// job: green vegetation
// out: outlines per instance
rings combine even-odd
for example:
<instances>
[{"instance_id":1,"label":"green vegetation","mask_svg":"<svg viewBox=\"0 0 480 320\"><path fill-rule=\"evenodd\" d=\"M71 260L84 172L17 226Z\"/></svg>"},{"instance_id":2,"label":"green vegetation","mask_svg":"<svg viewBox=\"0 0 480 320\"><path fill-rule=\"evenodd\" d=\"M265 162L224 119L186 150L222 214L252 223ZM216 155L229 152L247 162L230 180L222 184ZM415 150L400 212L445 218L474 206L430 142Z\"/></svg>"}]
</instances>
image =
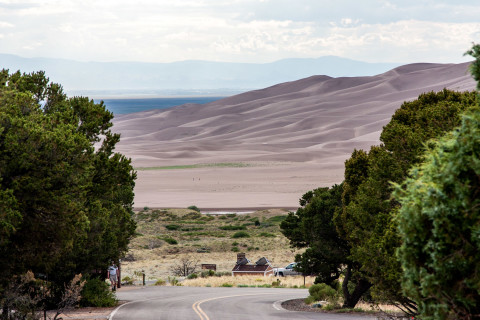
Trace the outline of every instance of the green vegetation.
<instances>
[{"instance_id":1,"label":"green vegetation","mask_svg":"<svg viewBox=\"0 0 480 320\"><path fill-rule=\"evenodd\" d=\"M342 185L336 185L331 188L319 188L305 194L299 202L304 206L299 208L296 213L290 213L281 224L282 233L289 239L292 246L299 248L306 248L305 252L296 256L295 261L299 262L297 269L304 274L317 274L316 283L326 284L336 289L339 279L343 274L343 308L354 308L364 293L368 291L371 285L364 277L359 274L359 265L350 260L350 244L338 234L334 219L335 213L342 208ZM353 284L354 290L348 290Z\"/></svg>"},{"instance_id":2,"label":"green vegetation","mask_svg":"<svg viewBox=\"0 0 480 320\"><path fill-rule=\"evenodd\" d=\"M337 187L317 189L306 194L300 201L302 208L290 214L281 225L282 231L295 247L306 247L306 251L297 257L298 267L302 272L317 271L321 282L328 284L336 276L335 267L339 263L348 267L340 271L344 274L343 291L345 305L352 288L349 281L363 279L366 287L372 286L372 297L377 301L398 305L407 315L428 319L476 319L480 312L479 243L479 220L480 169L479 160L480 113L478 94L474 92L459 93L444 89L437 93L421 94L417 100L403 103L381 134L382 145L371 147L370 151L355 150L345 164L345 177L341 197L335 196L336 204L328 201ZM480 81L480 45L474 45L468 53L476 58L471 67L474 78ZM350 279L349 272L351 268L355 271ZM350 262L340 262L344 257ZM328 242L335 245L328 248Z\"/></svg>"},{"instance_id":3,"label":"green vegetation","mask_svg":"<svg viewBox=\"0 0 480 320\"><path fill-rule=\"evenodd\" d=\"M405 191L398 185L395 194L400 199L399 222L398 226L402 244L399 251L400 260L405 271L403 285L408 294L417 304L420 315L424 320L445 319L472 319L480 315L480 179L480 112L464 117L460 127L437 142L434 147L427 151L424 162L410 170L411 175L405 182Z\"/></svg>"},{"instance_id":4,"label":"green vegetation","mask_svg":"<svg viewBox=\"0 0 480 320\"><path fill-rule=\"evenodd\" d=\"M176 224L167 224L169 225L165 225L165 228L169 230L177 230L181 228L181 226Z\"/></svg>"},{"instance_id":5,"label":"green vegetation","mask_svg":"<svg viewBox=\"0 0 480 320\"><path fill-rule=\"evenodd\" d=\"M227 225L225 226L220 226L219 229L224 230L246 230L246 226L244 225L241 226L237 225Z\"/></svg>"},{"instance_id":6,"label":"green vegetation","mask_svg":"<svg viewBox=\"0 0 480 320\"><path fill-rule=\"evenodd\" d=\"M193 210L197 212L200 212L200 210L197 206L193 205L191 206L189 206L188 209Z\"/></svg>"},{"instance_id":7,"label":"green vegetation","mask_svg":"<svg viewBox=\"0 0 480 320\"><path fill-rule=\"evenodd\" d=\"M111 259L117 260L126 252L129 241L135 232L135 224L132 218L133 189L136 176L129 159L113 151L120 138L110 130L113 114L105 109L105 105L83 97L67 98L59 84L50 83L42 71L24 75L19 72L11 74L3 69L0 74L0 253L2 260L0 267L0 301L4 304L5 291L11 279L30 270L35 274L46 275L56 295L54 300L59 301L67 283L78 273L86 274L96 269L105 270ZM9 305L2 305L8 313Z\"/></svg>"},{"instance_id":8,"label":"green vegetation","mask_svg":"<svg viewBox=\"0 0 480 320\"><path fill-rule=\"evenodd\" d=\"M248 233L244 231L240 231L235 233L232 235L232 238L248 238L250 237L249 233Z\"/></svg>"},{"instance_id":9,"label":"green vegetation","mask_svg":"<svg viewBox=\"0 0 480 320\"><path fill-rule=\"evenodd\" d=\"M188 254L197 259L203 261L205 253L227 252L232 262L236 260L235 252L258 251L267 251L265 255L269 256L268 251L278 251L288 247L288 240L281 234L279 224L273 224L260 228L252 224L239 226L241 230L229 227L238 225L243 222L248 222L257 220L266 221L283 213L286 217L287 211L274 209L270 210L263 210L246 215L240 214L233 214L211 215L197 214L193 217L191 209L167 209L159 210L149 209L151 210L135 212L134 219L137 224L137 236L132 239L130 246L132 256L151 254L153 259L159 256L174 254ZM177 241L177 245L165 245L165 238L171 238ZM249 237L244 237L232 238L237 231L247 233ZM152 252L145 254L144 249ZM173 229L170 225L174 225Z\"/></svg>"},{"instance_id":10,"label":"green vegetation","mask_svg":"<svg viewBox=\"0 0 480 320\"><path fill-rule=\"evenodd\" d=\"M168 237L164 238L163 240L169 244L174 245L178 244L178 241L172 238Z\"/></svg>"},{"instance_id":11,"label":"green vegetation","mask_svg":"<svg viewBox=\"0 0 480 320\"><path fill-rule=\"evenodd\" d=\"M88 279L85 284L81 293L80 305L84 307L111 307L116 305L117 303L115 296L110 290L109 286L106 282L99 279Z\"/></svg>"}]
</instances>

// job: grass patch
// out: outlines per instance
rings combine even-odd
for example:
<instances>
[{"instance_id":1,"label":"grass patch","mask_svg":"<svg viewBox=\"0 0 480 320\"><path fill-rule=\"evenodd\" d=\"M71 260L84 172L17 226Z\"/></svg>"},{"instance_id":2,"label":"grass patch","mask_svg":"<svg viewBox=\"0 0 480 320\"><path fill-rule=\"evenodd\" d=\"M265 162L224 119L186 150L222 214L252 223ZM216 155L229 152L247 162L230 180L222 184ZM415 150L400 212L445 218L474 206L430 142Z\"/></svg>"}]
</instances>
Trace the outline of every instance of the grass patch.
<instances>
[{"instance_id":1,"label":"grass patch","mask_svg":"<svg viewBox=\"0 0 480 320\"><path fill-rule=\"evenodd\" d=\"M258 235L261 237L273 237L271 238L275 237L275 234L266 232L263 232Z\"/></svg>"},{"instance_id":2,"label":"grass patch","mask_svg":"<svg viewBox=\"0 0 480 320\"><path fill-rule=\"evenodd\" d=\"M277 215L279 216L274 216L268 219L267 221L271 223L279 224L286 219L287 216L285 215Z\"/></svg>"}]
</instances>

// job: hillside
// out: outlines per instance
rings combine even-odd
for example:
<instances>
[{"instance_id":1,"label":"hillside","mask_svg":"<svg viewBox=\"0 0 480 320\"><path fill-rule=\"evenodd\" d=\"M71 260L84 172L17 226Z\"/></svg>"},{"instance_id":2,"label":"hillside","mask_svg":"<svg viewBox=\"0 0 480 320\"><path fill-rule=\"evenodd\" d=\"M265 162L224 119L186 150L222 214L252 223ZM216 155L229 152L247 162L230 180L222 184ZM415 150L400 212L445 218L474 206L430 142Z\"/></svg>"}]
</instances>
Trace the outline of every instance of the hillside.
<instances>
[{"instance_id":1,"label":"hillside","mask_svg":"<svg viewBox=\"0 0 480 320\"><path fill-rule=\"evenodd\" d=\"M303 193L315 187L341 182L343 178L343 162L355 148L367 149L372 145L379 143L379 133L403 101L415 99L420 93L448 88L461 91L475 89L475 83L467 71L468 63L458 64L414 64L402 66L377 76L332 78L327 76L315 76L237 95L201 106L192 104L179 106L168 110L157 110L119 116L114 121L114 130L121 133L122 139L118 146L120 151L132 158L136 167L157 167L157 170L139 171L136 204L164 207L188 206L193 204L205 208L284 207L295 207ZM183 170L173 170L174 166L183 165ZM212 164L209 166L190 166L195 164Z\"/></svg>"}]
</instances>

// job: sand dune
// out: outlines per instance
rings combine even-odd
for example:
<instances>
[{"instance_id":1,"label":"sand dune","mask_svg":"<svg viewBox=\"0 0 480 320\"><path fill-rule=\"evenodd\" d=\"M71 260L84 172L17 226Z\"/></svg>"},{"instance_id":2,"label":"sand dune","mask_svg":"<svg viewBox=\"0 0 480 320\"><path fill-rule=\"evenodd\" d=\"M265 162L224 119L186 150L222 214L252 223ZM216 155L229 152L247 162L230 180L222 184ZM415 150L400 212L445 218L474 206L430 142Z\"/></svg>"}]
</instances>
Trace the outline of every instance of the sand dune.
<instances>
[{"instance_id":1,"label":"sand dune","mask_svg":"<svg viewBox=\"0 0 480 320\"><path fill-rule=\"evenodd\" d=\"M135 205L139 207L185 207L191 205L208 208L297 207L299 198L307 191L320 186L328 186L343 181L343 164L354 149L369 149L370 145L378 144L380 132L403 101L412 100L422 93L446 88L462 91L475 89L475 83L468 72L468 63L458 64L429 64L423 63L402 66L377 76L332 78L327 76L315 76L237 95L204 105L187 104L166 110L156 110L118 116L114 120L114 130L122 135L117 150L132 158L135 168L166 166L221 163L243 163L249 166L235 167L216 166L179 169L138 171Z\"/></svg>"}]
</instances>

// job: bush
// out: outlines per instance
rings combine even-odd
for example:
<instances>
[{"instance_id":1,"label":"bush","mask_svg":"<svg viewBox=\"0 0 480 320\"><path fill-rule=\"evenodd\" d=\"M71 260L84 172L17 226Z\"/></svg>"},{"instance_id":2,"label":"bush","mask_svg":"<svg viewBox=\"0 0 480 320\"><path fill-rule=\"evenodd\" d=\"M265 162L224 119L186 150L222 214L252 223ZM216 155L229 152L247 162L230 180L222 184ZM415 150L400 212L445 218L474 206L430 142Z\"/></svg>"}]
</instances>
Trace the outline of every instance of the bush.
<instances>
[{"instance_id":1,"label":"bush","mask_svg":"<svg viewBox=\"0 0 480 320\"><path fill-rule=\"evenodd\" d=\"M188 209L193 210L197 212L200 212L200 210L197 206L193 205L191 206L189 206Z\"/></svg>"},{"instance_id":2,"label":"bush","mask_svg":"<svg viewBox=\"0 0 480 320\"><path fill-rule=\"evenodd\" d=\"M165 228L169 230L176 230L180 229L181 226L180 225L172 224L168 224L170 225L165 225Z\"/></svg>"},{"instance_id":3,"label":"bush","mask_svg":"<svg viewBox=\"0 0 480 320\"><path fill-rule=\"evenodd\" d=\"M251 236L246 232L244 231L238 231L240 232L236 232L232 237L233 238L247 238Z\"/></svg>"},{"instance_id":4,"label":"bush","mask_svg":"<svg viewBox=\"0 0 480 320\"><path fill-rule=\"evenodd\" d=\"M191 273L193 274L189 274L187 277L187 279L194 279L198 278L198 275L195 273Z\"/></svg>"},{"instance_id":5,"label":"bush","mask_svg":"<svg viewBox=\"0 0 480 320\"><path fill-rule=\"evenodd\" d=\"M324 283L319 283L321 284L316 284L312 285L309 289L309 293L312 298L313 296L314 301L327 301L331 303L335 303L337 301L338 297L338 292L334 289L328 285Z\"/></svg>"},{"instance_id":6,"label":"bush","mask_svg":"<svg viewBox=\"0 0 480 320\"><path fill-rule=\"evenodd\" d=\"M220 226L219 229L224 230L246 230L246 226L241 225L243 226L235 225L237 226L232 225L229 225L225 226Z\"/></svg>"},{"instance_id":7,"label":"bush","mask_svg":"<svg viewBox=\"0 0 480 320\"><path fill-rule=\"evenodd\" d=\"M164 241L172 245L174 245L178 244L178 241L172 238L164 238Z\"/></svg>"},{"instance_id":8,"label":"bush","mask_svg":"<svg viewBox=\"0 0 480 320\"><path fill-rule=\"evenodd\" d=\"M87 279L82 291L81 292L82 297L79 304L83 307L112 307L116 305L117 301L115 296L110 290L109 285L105 282L99 279L95 278L96 279Z\"/></svg>"},{"instance_id":9,"label":"bush","mask_svg":"<svg viewBox=\"0 0 480 320\"><path fill-rule=\"evenodd\" d=\"M233 284L228 283L224 283L220 286L223 287L233 287Z\"/></svg>"},{"instance_id":10,"label":"bush","mask_svg":"<svg viewBox=\"0 0 480 320\"><path fill-rule=\"evenodd\" d=\"M122 283L125 285L133 285L134 283L134 279L133 279L128 276L127 276L122 279Z\"/></svg>"},{"instance_id":11,"label":"bush","mask_svg":"<svg viewBox=\"0 0 480 320\"><path fill-rule=\"evenodd\" d=\"M201 277L203 278L210 277L215 275L215 271L213 270L205 270L207 271L202 271L200 274Z\"/></svg>"},{"instance_id":12,"label":"bush","mask_svg":"<svg viewBox=\"0 0 480 320\"><path fill-rule=\"evenodd\" d=\"M235 247L232 247L231 251L234 252L239 252L239 248L237 246L233 246Z\"/></svg>"},{"instance_id":13,"label":"bush","mask_svg":"<svg viewBox=\"0 0 480 320\"><path fill-rule=\"evenodd\" d=\"M305 304L309 305L317 301L313 296L308 296L308 297L304 299Z\"/></svg>"},{"instance_id":14,"label":"bush","mask_svg":"<svg viewBox=\"0 0 480 320\"><path fill-rule=\"evenodd\" d=\"M266 232L263 232L258 235L261 237L275 237L275 234L270 233Z\"/></svg>"},{"instance_id":15,"label":"bush","mask_svg":"<svg viewBox=\"0 0 480 320\"><path fill-rule=\"evenodd\" d=\"M166 281L162 279L158 279L154 284L156 286L164 286L166 283Z\"/></svg>"}]
</instances>

